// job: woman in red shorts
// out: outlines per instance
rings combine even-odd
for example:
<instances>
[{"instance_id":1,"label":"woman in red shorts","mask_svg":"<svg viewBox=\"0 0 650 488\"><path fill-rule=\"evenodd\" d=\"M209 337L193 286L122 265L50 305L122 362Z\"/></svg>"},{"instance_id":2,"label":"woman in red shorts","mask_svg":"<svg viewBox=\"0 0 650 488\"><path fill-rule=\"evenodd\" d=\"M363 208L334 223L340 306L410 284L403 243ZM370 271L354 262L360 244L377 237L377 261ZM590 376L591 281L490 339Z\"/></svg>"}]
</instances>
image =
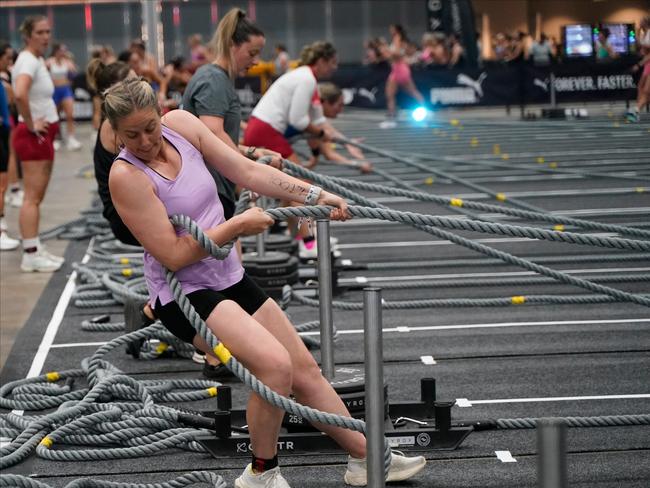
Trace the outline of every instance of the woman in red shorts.
<instances>
[{"instance_id":1,"label":"woman in red shorts","mask_svg":"<svg viewBox=\"0 0 650 488\"><path fill-rule=\"evenodd\" d=\"M64 260L47 252L39 241L38 234L40 213L39 208L50 180L54 156L53 140L58 132L58 116L53 99L54 86L43 57L49 45L51 32L48 20L42 16L26 17L20 28L25 44L25 48L18 57L14 66L12 75L16 104L19 114L19 122L12 134L12 144L22 163L24 188L24 200L20 212L19 221L23 247L21 269L26 272L51 272L59 269Z\"/></svg>"}]
</instances>

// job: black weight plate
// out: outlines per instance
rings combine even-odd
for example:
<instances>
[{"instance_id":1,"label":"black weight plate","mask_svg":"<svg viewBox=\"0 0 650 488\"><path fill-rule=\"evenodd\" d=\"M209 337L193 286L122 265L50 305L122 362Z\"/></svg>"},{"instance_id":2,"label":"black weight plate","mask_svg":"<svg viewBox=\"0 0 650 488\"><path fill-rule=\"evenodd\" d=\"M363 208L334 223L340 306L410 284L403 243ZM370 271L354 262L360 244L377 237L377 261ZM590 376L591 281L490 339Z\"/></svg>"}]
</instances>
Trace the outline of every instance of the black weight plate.
<instances>
[{"instance_id":1,"label":"black weight plate","mask_svg":"<svg viewBox=\"0 0 650 488\"><path fill-rule=\"evenodd\" d=\"M291 257L287 262L275 264L266 264L256 263L249 260L244 263L245 271L251 276L255 276L264 277L290 274L298 270L299 262L297 258Z\"/></svg>"},{"instance_id":2,"label":"black weight plate","mask_svg":"<svg viewBox=\"0 0 650 488\"><path fill-rule=\"evenodd\" d=\"M365 380L364 371L358 368L342 367L335 367L334 379L330 382L339 395L345 393L361 392L365 391Z\"/></svg>"},{"instance_id":3,"label":"black weight plate","mask_svg":"<svg viewBox=\"0 0 650 488\"><path fill-rule=\"evenodd\" d=\"M270 251L261 256L254 252L246 253L242 254L242 262L245 268L247 262L258 264L274 264L285 263L289 260L291 256L286 253L275 251Z\"/></svg>"},{"instance_id":4,"label":"black weight plate","mask_svg":"<svg viewBox=\"0 0 650 488\"><path fill-rule=\"evenodd\" d=\"M287 284L291 285L297 283L299 278L298 270L291 273L286 275L272 276L263 277L257 276L250 276L260 287L264 289L269 288L281 287Z\"/></svg>"}]
</instances>

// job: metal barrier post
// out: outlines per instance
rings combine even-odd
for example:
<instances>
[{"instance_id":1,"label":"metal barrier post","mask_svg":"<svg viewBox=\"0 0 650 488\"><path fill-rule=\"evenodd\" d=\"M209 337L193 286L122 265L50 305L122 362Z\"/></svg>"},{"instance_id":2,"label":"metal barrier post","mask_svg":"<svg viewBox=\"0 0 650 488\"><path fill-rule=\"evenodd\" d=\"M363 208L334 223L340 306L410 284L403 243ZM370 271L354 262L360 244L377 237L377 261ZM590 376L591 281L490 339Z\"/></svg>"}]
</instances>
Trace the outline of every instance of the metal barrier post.
<instances>
[{"instance_id":1,"label":"metal barrier post","mask_svg":"<svg viewBox=\"0 0 650 488\"><path fill-rule=\"evenodd\" d=\"M382 319L381 290L377 288L364 288L364 325L366 402L365 400L367 451L367 474L368 486L375 488L383 488L385 484L384 449L384 409Z\"/></svg>"},{"instance_id":2,"label":"metal barrier post","mask_svg":"<svg viewBox=\"0 0 650 488\"><path fill-rule=\"evenodd\" d=\"M331 381L335 377L333 346L333 327L332 304L332 267L331 263L329 223L329 219L317 219L317 226L318 271L319 295L319 308L321 348L321 369L325 378Z\"/></svg>"},{"instance_id":3,"label":"metal barrier post","mask_svg":"<svg viewBox=\"0 0 650 488\"><path fill-rule=\"evenodd\" d=\"M538 488L567 488L566 443L566 423L561 419L550 419L540 419L537 424L538 466Z\"/></svg>"}]
</instances>

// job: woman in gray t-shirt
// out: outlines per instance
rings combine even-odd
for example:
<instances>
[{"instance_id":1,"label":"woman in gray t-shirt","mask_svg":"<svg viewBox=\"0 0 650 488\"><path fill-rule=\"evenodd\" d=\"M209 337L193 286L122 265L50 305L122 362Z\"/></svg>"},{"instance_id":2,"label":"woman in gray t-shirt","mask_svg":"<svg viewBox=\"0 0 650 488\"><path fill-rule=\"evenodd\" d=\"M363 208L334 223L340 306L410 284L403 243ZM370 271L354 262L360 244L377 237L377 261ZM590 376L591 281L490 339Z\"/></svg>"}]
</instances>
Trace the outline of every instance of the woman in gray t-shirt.
<instances>
[{"instance_id":1,"label":"woman in gray t-shirt","mask_svg":"<svg viewBox=\"0 0 650 488\"><path fill-rule=\"evenodd\" d=\"M239 133L241 118L241 105L234 84L235 76L244 74L259 61L259 55L265 43L264 34L256 25L249 21L242 10L236 8L229 11L221 20L211 41L212 48L216 55L216 60L200 67L192 77L183 95L183 109L197 116L214 134L231 147L238 150L251 159L257 159L265 155L275 156L274 165L279 166L281 162L277 153L261 149L239 145ZM236 197L234 184L221 175L211 170L217 182L218 190L224 209L226 218L230 218L234 212Z\"/></svg>"}]
</instances>

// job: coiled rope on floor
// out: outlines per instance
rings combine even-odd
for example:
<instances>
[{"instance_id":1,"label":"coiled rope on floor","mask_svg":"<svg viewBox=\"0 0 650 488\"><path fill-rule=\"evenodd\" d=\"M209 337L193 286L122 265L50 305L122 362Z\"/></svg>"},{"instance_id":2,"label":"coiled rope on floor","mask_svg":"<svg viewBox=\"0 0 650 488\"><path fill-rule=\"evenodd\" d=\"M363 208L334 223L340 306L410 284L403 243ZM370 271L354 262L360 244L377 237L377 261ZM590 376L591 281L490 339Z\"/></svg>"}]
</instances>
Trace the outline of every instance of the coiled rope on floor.
<instances>
[{"instance_id":1,"label":"coiled rope on floor","mask_svg":"<svg viewBox=\"0 0 650 488\"><path fill-rule=\"evenodd\" d=\"M197 484L206 484L214 488L225 488L228 486L221 476L209 471L195 471L181 475L171 480L158 483L136 483L116 482L98 479L84 478L75 480L65 485L64 488L183 488L190 485ZM3 474L0 478L0 487L5 488L54 488L50 485L30 477L13 474Z\"/></svg>"}]
</instances>

